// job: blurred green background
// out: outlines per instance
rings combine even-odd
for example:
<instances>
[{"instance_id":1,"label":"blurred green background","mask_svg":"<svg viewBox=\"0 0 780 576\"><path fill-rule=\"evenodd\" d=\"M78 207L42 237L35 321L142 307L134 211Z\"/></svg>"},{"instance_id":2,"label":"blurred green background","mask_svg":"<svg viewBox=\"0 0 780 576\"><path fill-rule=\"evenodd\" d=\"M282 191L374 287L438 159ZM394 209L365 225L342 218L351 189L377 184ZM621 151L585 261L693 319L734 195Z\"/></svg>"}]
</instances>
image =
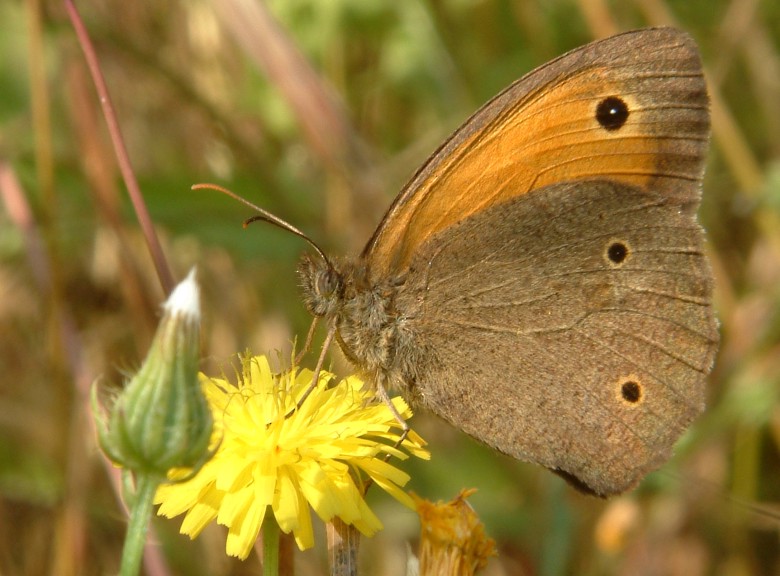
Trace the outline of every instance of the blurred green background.
<instances>
[{"instance_id":1,"label":"blurred green background","mask_svg":"<svg viewBox=\"0 0 780 576\"><path fill-rule=\"evenodd\" d=\"M466 486L479 488L471 501L500 550L485 574L706 574L721 575L780 574L780 381L780 169L780 3L770 0L627 1L393 0L243 0L172 2L102 0L78 2L105 74L137 178L178 278L196 264L203 289L205 369L222 366L238 351L288 351L293 338L304 336L309 320L297 293L296 263L304 242L265 224L240 227L252 211L220 194L189 189L197 182L218 182L297 225L333 254L357 253L406 179L448 133L501 88L539 64L595 38L646 25L675 24L689 31L700 45L710 81L714 128L701 213L717 280L716 302L722 325L722 346L711 382L709 409L678 445L675 458L626 496L606 501L580 495L547 471L495 455L429 416L418 414L411 423L430 443L432 462L401 464L413 477L409 488L430 499L449 499ZM84 396L94 378L116 383L142 359L157 321L162 293L122 183L94 89L61 2L4 0L0 5L0 433L0 575L115 573L126 521L93 438ZM154 526L165 563L156 574L258 574L258 560L240 562L224 557L224 532L215 526L193 542L177 534L179 521L157 520ZM404 574L407 548L418 539L417 517L377 490L370 495L387 529L361 545L366 574ZM297 555L298 574L327 573L323 538L315 550Z\"/></svg>"}]
</instances>

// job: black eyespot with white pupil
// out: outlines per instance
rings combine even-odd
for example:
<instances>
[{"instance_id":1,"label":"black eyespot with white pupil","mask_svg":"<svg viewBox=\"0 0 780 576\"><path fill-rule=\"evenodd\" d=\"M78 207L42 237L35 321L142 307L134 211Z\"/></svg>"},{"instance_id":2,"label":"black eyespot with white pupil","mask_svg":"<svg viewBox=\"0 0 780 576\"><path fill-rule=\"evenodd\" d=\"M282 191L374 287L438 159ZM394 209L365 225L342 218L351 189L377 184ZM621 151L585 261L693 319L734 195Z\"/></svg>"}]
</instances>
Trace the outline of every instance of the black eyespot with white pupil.
<instances>
[{"instance_id":1,"label":"black eyespot with white pupil","mask_svg":"<svg viewBox=\"0 0 780 576\"><path fill-rule=\"evenodd\" d=\"M614 242L607 248L607 256L613 264L618 265L624 262L628 255L628 249L627 245L621 242Z\"/></svg>"},{"instance_id":2,"label":"black eyespot with white pupil","mask_svg":"<svg viewBox=\"0 0 780 576\"><path fill-rule=\"evenodd\" d=\"M609 268L614 269L621 269L632 256L632 248L628 241L624 238L611 238L603 246L602 258Z\"/></svg>"},{"instance_id":3,"label":"black eyespot with white pupil","mask_svg":"<svg viewBox=\"0 0 780 576\"><path fill-rule=\"evenodd\" d=\"M608 131L614 131L620 129L626 122L629 116L629 109L627 103L619 97L613 96L609 96L600 101L596 109L596 118L600 125Z\"/></svg>"}]
</instances>

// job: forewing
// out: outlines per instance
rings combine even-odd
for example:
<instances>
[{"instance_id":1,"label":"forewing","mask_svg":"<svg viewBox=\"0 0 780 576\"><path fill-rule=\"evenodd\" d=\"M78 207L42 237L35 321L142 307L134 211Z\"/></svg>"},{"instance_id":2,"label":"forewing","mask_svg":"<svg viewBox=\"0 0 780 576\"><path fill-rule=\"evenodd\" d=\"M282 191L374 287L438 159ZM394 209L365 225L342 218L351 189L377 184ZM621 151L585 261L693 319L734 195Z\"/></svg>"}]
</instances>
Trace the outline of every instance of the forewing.
<instances>
[{"instance_id":1,"label":"forewing","mask_svg":"<svg viewBox=\"0 0 780 576\"><path fill-rule=\"evenodd\" d=\"M433 235L468 216L509 199L550 184L584 178L606 178L674 196L697 196L709 131L708 101L699 56L693 40L684 33L667 27L625 33L576 49L524 76L482 107L429 158L396 199L361 255L376 279L402 273L420 246ZM610 97L618 97L628 105L628 119L617 129L606 129L597 118L597 107Z\"/></svg>"}]
</instances>

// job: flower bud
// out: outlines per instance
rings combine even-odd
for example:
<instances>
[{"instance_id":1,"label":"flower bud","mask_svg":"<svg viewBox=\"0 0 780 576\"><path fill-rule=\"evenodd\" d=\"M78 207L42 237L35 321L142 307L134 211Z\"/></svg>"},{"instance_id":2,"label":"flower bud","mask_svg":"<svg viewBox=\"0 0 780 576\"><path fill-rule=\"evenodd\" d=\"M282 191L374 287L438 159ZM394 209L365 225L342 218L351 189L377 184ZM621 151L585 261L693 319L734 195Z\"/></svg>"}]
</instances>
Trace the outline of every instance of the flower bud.
<instances>
[{"instance_id":1,"label":"flower bud","mask_svg":"<svg viewBox=\"0 0 780 576\"><path fill-rule=\"evenodd\" d=\"M164 313L147 356L138 372L116 399L107 416L101 415L97 405L96 392L93 387L93 409L98 425L98 435L101 447L115 463L136 473L153 473L163 475L170 469L176 467L196 467L206 459L212 427L212 417L198 379L200 311L199 306L199 293L193 269L185 280L176 287L164 305Z\"/></svg>"}]
</instances>

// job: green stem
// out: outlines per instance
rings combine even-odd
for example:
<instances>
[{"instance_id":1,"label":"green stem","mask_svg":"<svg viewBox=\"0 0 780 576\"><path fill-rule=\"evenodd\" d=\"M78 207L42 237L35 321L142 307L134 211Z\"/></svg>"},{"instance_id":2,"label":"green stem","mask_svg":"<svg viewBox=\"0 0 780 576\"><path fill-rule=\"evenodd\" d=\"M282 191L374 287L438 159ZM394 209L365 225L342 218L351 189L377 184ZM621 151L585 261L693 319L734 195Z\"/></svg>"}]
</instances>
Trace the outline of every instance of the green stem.
<instances>
[{"instance_id":1,"label":"green stem","mask_svg":"<svg viewBox=\"0 0 780 576\"><path fill-rule=\"evenodd\" d=\"M280 529L274 517L267 517L264 522L262 528L263 550L263 576L278 576L279 572L279 559Z\"/></svg>"},{"instance_id":2,"label":"green stem","mask_svg":"<svg viewBox=\"0 0 780 576\"><path fill-rule=\"evenodd\" d=\"M134 504L131 511L128 529L123 550L120 572L120 576L136 576L140 573L140 569L149 521L152 512L154 495L161 479L154 475L138 475Z\"/></svg>"}]
</instances>

